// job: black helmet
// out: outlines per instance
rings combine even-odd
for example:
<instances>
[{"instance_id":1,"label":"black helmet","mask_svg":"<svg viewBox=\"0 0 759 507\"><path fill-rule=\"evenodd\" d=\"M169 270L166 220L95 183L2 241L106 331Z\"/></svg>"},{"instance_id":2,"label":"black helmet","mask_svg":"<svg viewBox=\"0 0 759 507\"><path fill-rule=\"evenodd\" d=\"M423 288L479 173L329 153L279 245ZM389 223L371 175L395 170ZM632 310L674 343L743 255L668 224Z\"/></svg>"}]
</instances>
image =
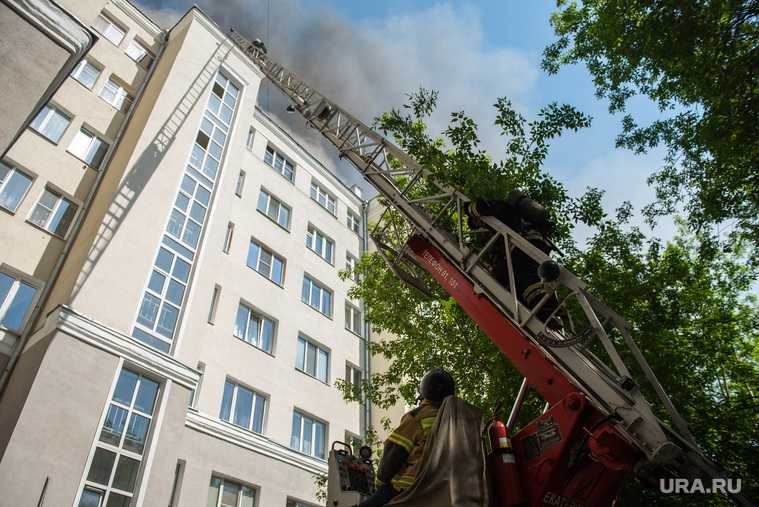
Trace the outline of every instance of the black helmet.
<instances>
[{"instance_id":1,"label":"black helmet","mask_svg":"<svg viewBox=\"0 0 759 507\"><path fill-rule=\"evenodd\" d=\"M440 368L435 368L426 373L421 381L420 390L420 394L421 398L429 400L438 403L442 402L444 398L455 393L455 382L452 376L447 372Z\"/></svg>"}]
</instances>

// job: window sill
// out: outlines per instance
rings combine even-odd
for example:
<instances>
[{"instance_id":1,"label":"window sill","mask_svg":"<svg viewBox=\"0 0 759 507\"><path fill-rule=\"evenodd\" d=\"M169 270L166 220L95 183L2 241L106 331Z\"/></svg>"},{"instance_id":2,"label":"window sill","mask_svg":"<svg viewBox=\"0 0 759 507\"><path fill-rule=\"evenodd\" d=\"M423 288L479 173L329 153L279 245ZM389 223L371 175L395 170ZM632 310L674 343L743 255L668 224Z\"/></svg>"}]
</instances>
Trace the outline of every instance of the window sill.
<instances>
[{"instance_id":1,"label":"window sill","mask_svg":"<svg viewBox=\"0 0 759 507\"><path fill-rule=\"evenodd\" d=\"M301 298L301 302L314 311L321 315L330 320L334 320L332 316L333 315L328 315L315 308L308 303L304 301Z\"/></svg>"},{"instance_id":2,"label":"window sill","mask_svg":"<svg viewBox=\"0 0 759 507\"><path fill-rule=\"evenodd\" d=\"M310 374L305 371L300 369L296 366L294 369L298 372L306 376L307 377L312 379L328 387L329 387L331 383L323 381L317 377Z\"/></svg>"},{"instance_id":3,"label":"window sill","mask_svg":"<svg viewBox=\"0 0 759 507\"><path fill-rule=\"evenodd\" d=\"M15 210L11 210L3 206L0 206L0 212L3 212L8 214L12 216L15 216L18 209L26 196L25 194L20 201L18 206Z\"/></svg>"},{"instance_id":4,"label":"window sill","mask_svg":"<svg viewBox=\"0 0 759 507\"><path fill-rule=\"evenodd\" d=\"M52 232L51 232L39 225L27 219L26 223L35 228L57 239L64 241L66 240L66 236L61 236ZM68 230L67 233L68 235Z\"/></svg>"},{"instance_id":5,"label":"window sill","mask_svg":"<svg viewBox=\"0 0 759 507\"><path fill-rule=\"evenodd\" d=\"M307 245L307 250L311 251L314 254L323 261L329 265L334 268L335 266L334 262L331 262L323 257L317 252L314 249L310 248Z\"/></svg>"},{"instance_id":6,"label":"window sill","mask_svg":"<svg viewBox=\"0 0 759 507\"><path fill-rule=\"evenodd\" d=\"M321 458L317 456L310 454L305 453L301 451L290 446L288 446L289 449L294 452L303 456L317 460L321 462L327 463L327 459L325 458Z\"/></svg>"},{"instance_id":7,"label":"window sill","mask_svg":"<svg viewBox=\"0 0 759 507\"><path fill-rule=\"evenodd\" d=\"M263 274L257 271L257 270L246 263L246 267L247 267L255 272L260 276L271 283L277 287L281 288L279 289L284 289L284 285L280 284L273 280L267 277Z\"/></svg>"},{"instance_id":8,"label":"window sill","mask_svg":"<svg viewBox=\"0 0 759 507\"><path fill-rule=\"evenodd\" d=\"M246 432L251 434L260 436L265 437L265 434L262 432L258 432L238 425L230 421L227 421L223 419L219 418L217 420L224 424L229 426ZM252 413L251 416L252 418Z\"/></svg>"},{"instance_id":9,"label":"window sill","mask_svg":"<svg viewBox=\"0 0 759 507\"><path fill-rule=\"evenodd\" d=\"M265 350L247 341L240 337L233 334L232 336L236 339L242 342L256 350L261 352L273 358L277 357L272 352L268 352Z\"/></svg>"},{"instance_id":10,"label":"window sill","mask_svg":"<svg viewBox=\"0 0 759 507\"><path fill-rule=\"evenodd\" d=\"M261 159L266 166L270 168L270 170L271 170L276 173L290 184L295 185L295 170L293 173L293 179L291 180L281 172L278 170L273 166L267 163L265 160ZM252 149L248 150L252 152Z\"/></svg>"},{"instance_id":11,"label":"window sill","mask_svg":"<svg viewBox=\"0 0 759 507\"><path fill-rule=\"evenodd\" d=\"M289 234L291 231L287 228L283 226L278 222L273 219L267 214L257 208L256 211L265 217L270 221Z\"/></svg>"},{"instance_id":12,"label":"window sill","mask_svg":"<svg viewBox=\"0 0 759 507\"><path fill-rule=\"evenodd\" d=\"M91 87L89 87L74 77L70 75L69 77L80 86L91 92L93 91L95 82ZM99 73L98 77L99 79L100 75ZM101 72L102 74L102 69ZM96 80L97 82L97 77Z\"/></svg>"},{"instance_id":13,"label":"window sill","mask_svg":"<svg viewBox=\"0 0 759 507\"><path fill-rule=\"evenodd\" d=\"M75 159L83 163L84 167L95 171L99 171L101 167L97 166L93 166L83 159L69 150L66 150L66 153Z\"/></svg>"},{"instance_id":14,"label":"window sill","mask_svg":"<svg viewBox=\"0 0 759 507\"><path fill-rule=\"evenodd\" d=\"M31 132L40 138L54 146L58 146L60 142L60 139L57 141L52 140L43 133L30 126L26 129ZM68 125L61 135L61 140L65 132L68 128ZM70 121L69 124L70 126Z\"/></svg>"},{"instance_id":15,"label":"window sill","mask_svg":"<svg viewBox=\"0 0 759 507\"><path fill-rule=\"evenodd\" d=\"M309 198L321 209L326 212L332 217L337 220L338 219L337 214L337 212L333 213L329 209L322 205L315 199L312 197Z\"/></svg>"},{"instance_id":16,"label":"window sill","mask_svg":"<svg viewBox=\"0 0 759 507\"><path fill-rule=\"evenodd\" d=\"M363 340L364 338L362 335L355 332L351 329L347 328L344 329L349 332L351 334Z\"/></svg>"}]
</instances>

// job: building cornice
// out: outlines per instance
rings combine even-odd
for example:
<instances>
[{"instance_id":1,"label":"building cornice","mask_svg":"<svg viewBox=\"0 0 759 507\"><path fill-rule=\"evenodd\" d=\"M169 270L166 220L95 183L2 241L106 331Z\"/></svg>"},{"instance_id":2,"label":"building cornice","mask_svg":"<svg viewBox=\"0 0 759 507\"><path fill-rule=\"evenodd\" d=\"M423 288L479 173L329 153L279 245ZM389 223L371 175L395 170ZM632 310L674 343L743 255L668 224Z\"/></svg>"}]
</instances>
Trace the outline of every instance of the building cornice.
<instances>
[{"instance_id":1,"label":"building cornice","mask_svg":"<svg viewBox=\"0 0 759 507\"><path fill-rule=\"evenodd\" d=\"M111 0L112 4L118 7L134 21L144 29L156 37L162 33L162 28L147 16L134 5L127 0Z\"/></svg>"},{"instance_id":2,"label":"building cornice","mask_svg":"<svg viewBox=\"0 0 759 507\"><path fill-rule=\"evenodd\" d=\"M46 334L56 329L87 344L123 358L128 362L136 365L162 378L168 379L189 389L196 389L201 373L170 356L159 352L126 335L107 326L66 306L60 306L50 314L43 329L37 332Z\"/></svg>"},{"instance_id":3,"label":"building cornice","mask_svg":"<svg viewBox=\"0 0 759 507\"><path fill-rule=\"evenodd\" d=\"M299 468L313 474L327 474L327 462L304 455L273 441L266 437L246 431L208 416L193 409L189 409L186 416L185 425L189 428L230 443L239 447L247 449Z\"/></svg>"},{"instance_id":4,"label":"building cornice","mask_svg":"<svg viewBox=\"0 0 759 507\"><path fill-rule=\"evenodd\" d=\"M269 115L257 106L254 113L254 118L265 125L277 138L277 141L285 145L290 149L294 151L304 160L312 162L308 165L315 169L320 175L325 177L330 180L333 184L342 189L345 196L348 199L356 206L360 207L364 203L363 199L357 196L350 187L331 171L326 166L295 139Z\"/></svg>"}]
</instances>

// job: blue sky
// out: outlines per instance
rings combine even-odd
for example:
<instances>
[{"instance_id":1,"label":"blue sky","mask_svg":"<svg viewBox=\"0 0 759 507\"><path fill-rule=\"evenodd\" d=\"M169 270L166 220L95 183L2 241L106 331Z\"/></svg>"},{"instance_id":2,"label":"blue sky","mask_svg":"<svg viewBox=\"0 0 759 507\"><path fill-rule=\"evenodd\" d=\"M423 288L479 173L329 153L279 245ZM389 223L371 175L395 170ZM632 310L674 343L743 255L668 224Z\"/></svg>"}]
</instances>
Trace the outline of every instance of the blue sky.
<instances>
[{"instance_id":1,"label":"blue sky","mask_svg":"<svg viewBox=\"0 0 759 507\"><path fill-rule=\"evenodd\" d=\"M528 119L543 105L554 101L570 103L594 118L591 128L569 134L554 143L545 168L577 195L590 185L606 190L605 208L610 211L629 199L638 210L654 198L645 180L660 165L662 153L658 151L641 156L614 147L614 140L620 129L620 117L608 114L606 101L595 98L591 78L583 66L563 68L558 75L549 76L540 69L543 48L555 39L548 19L555 6L555 0L484 0L468 2L448 2L436 0L388 0L372 2L349 0L230 0L199 4L223 26L231 22L251 26L265 38L274 57L283 61L365 120L402 103L405 94L421 85L441 91L440 110L431 127L440 132L453 110L464 110L477 120L484 146L497 157L504 144L492 122L494 118L493 104L498 96L508 96ZM184 0L147 0L142 4L151 12L170 19L192 4ZM634 101L630 111L642 123L655 118L657 109L643 98ZM663 220L653 234L669 239L675 230L671 220ZM268 30L264 22L267 8L269 16Z\"/></svg>"}]
</instances>

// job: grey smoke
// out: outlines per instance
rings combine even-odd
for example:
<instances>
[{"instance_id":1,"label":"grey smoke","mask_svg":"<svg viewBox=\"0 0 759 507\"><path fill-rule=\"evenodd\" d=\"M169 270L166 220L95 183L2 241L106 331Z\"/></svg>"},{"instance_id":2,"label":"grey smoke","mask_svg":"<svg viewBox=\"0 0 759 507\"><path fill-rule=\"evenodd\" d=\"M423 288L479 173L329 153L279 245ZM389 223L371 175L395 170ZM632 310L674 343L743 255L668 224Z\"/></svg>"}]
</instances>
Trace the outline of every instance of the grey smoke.
<instances>
[{"instance_id":1,"label":"grey smoke","mask_svg":"<svg viewBox=\"0 0 759 507\"><path fill-rule=\"evenodd\" d=\"M438 134L446 127L451 112L463 110L477 121L484 147L497 159L501 156L505 144L493 124L494 112L492 105L497 97L507 96L522 110L538 74L536 67L519 51L508 49L485 49L478 12L472 8L442 4L409 14L355 24L327 5L295 0L234 0L218 1L200 0L196 4L224 29L234 28L250 38L261 38L267 45L270 55L294 71L307 82L366 122L383 112L403 105L407 94L422 86L440 91L439 109L430 122L431 131ZM284 113L285 99L267 82L259 93L259 105L299 138L305 139L317 156L350 184L360 182L360 177L355 170L336 160L334 152L305 127L301 118ZM184 1L159 2L144 6L147 13L166 26L171 26L194 2Z\"/></svg>"}]
</instances>

